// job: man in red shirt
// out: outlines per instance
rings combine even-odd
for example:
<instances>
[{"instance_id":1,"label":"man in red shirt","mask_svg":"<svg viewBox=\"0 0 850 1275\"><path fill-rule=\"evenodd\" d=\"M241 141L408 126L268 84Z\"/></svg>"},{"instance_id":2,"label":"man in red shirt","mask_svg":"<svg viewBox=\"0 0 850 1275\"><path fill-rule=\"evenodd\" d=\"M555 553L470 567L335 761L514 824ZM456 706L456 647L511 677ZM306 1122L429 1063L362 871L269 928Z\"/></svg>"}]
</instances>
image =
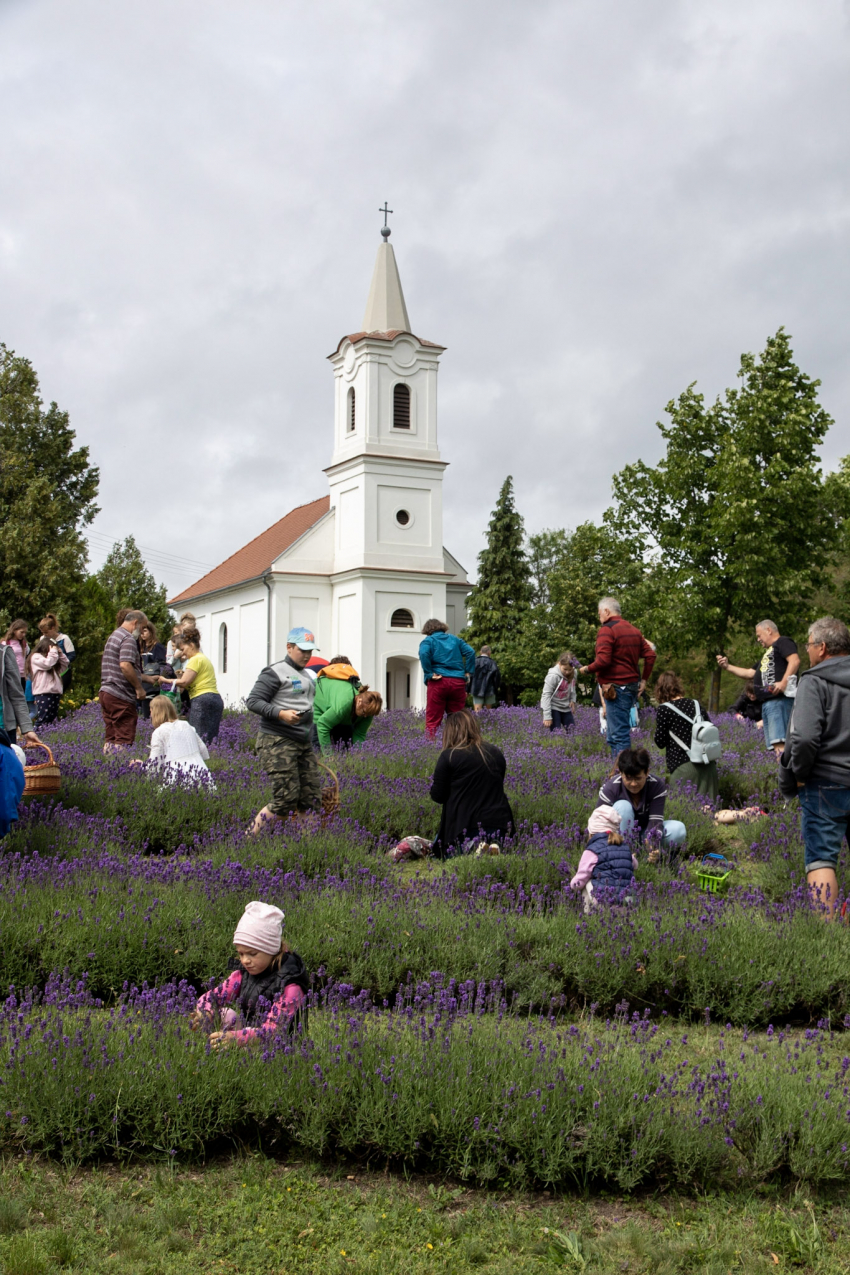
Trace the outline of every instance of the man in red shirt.
<instances>
[{"instance_id":1,"label":"man in red shirt","mask_svg":"<svg viewBox=\"0 0 850 1275\"><path fill-rule=\"evenodd\" d=\"M622 619L620 603L614 597L604 597L599 603L598 611L600 624L596 640L595 658L592 663L579 669L580 673L590 672L595 675L606 702L607 739L615 760L623 749L630 747L630 719L631 709L646 686L655 661L655 651L638 629ZM641 680L640 663L643 658L643 676Z\"/></svg>"}]
</instances>

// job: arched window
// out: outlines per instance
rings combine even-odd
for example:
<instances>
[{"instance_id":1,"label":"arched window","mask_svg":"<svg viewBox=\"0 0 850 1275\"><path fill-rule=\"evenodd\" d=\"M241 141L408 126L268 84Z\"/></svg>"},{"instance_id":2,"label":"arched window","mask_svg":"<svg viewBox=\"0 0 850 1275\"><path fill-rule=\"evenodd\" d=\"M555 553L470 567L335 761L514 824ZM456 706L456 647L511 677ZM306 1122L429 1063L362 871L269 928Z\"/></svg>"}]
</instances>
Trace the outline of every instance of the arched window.
<instances>
[{"instance_id":1,"label":"arched window","mask_svg":"<svg viewBox=\"0 0 850 1275\"><path fill-rule=\"evenodd\" d=\"M219 630L219 668L221 673L226 673L228 666L228 632L226 623L221 623Z\"/></svg>"},{"instance_id":2,"label":"arched window","mask_svg":"<svg viewBox=\"0 0 850 1275\"><path fill-rule=\"evenodd\" d=\"M393 395L393 428L400 429L410 429L410 390L408 386L402 383L398 383L394 386Z\"/></svg>"},{"instance_id":3,"label":"arched window","mask_svg":"<svg viewBox=\"0 0 850 1275\"><path fill-rule=\"evenodd\" d=\"M348 392L347 417L347 432L354 432L356 424L356 416L355 401L356 397L354 387L351 387Z\"/></svg>"},{"instance_id":4,"label":"arched window","mask_svg":"<svg viewBox=\"0 0 850 1275\"><path fill-rule=\"evenodd\" d=\"M390 623L392 628L414 628L414 621L412 613L407 608L399 608L393 612Z\"/></svg>"}]
</instances>

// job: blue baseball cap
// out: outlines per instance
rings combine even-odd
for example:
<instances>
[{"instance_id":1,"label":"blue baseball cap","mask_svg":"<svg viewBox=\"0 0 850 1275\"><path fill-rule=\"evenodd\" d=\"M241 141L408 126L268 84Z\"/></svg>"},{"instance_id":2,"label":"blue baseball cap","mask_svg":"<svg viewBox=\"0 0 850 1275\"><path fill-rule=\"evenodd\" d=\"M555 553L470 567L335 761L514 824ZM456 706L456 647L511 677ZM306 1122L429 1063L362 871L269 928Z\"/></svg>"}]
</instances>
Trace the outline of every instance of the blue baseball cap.
<instances>
[{"instance_id":1,"label":"blue baseball cap","mask_svg":"<svg viewBox=\"0 0 850 1275\"><path fill-rule=\"evenodd\" d=\"M287 643L296 645L304 651L318 649L313 633L305 627L296 627L290 631L287 637Z\"/></svg>"}]
</instances>

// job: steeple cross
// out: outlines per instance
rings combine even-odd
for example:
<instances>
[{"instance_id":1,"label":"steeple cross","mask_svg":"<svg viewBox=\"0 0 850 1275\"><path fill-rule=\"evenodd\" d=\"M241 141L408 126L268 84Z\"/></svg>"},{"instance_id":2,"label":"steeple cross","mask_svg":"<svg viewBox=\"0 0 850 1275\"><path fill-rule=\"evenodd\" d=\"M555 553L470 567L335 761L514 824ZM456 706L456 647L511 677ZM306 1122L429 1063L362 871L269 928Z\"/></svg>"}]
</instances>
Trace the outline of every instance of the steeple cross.
<instances>
[{"instance_id":1,"label":"steeple cross","mask_svg":"<svg viewBox=\"0 0 850 1275\"><path fill-rule=\"evenodd\" d=\"M381 234L385 240L390 236L391 230L387 223L388 214L392 214L394 212L388 208L388 201L385 200L384 206L377 211L384 213L384 225L381 229Z\"/></svg>"}]
</instances>

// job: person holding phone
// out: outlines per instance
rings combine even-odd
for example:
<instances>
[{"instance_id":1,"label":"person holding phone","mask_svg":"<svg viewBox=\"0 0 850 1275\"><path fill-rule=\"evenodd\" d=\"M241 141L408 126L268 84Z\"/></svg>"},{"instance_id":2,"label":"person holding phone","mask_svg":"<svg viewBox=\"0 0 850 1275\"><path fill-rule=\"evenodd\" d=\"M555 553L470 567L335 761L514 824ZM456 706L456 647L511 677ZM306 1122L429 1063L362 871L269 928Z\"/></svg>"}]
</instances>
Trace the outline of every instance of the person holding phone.
<instances>
[{"instance_id":1,"label":"person holding phone","mask_svg":"<svg viewBox=\"0 0 850 1275\"><path fill-rule=\"evenodd\" d=\"M248 834L255 835L268 825L288 816L300 817L318 810L321 805L321 777L311 741L316 680L306 667L316 646L314 634L304 627L296 627L288 633L285 658L263 669L246 700L248 710L258 716L260 721L256 747L265 771L272 780L273 793L271 800L257 813Z\"/></svg>"}]
</instances>

